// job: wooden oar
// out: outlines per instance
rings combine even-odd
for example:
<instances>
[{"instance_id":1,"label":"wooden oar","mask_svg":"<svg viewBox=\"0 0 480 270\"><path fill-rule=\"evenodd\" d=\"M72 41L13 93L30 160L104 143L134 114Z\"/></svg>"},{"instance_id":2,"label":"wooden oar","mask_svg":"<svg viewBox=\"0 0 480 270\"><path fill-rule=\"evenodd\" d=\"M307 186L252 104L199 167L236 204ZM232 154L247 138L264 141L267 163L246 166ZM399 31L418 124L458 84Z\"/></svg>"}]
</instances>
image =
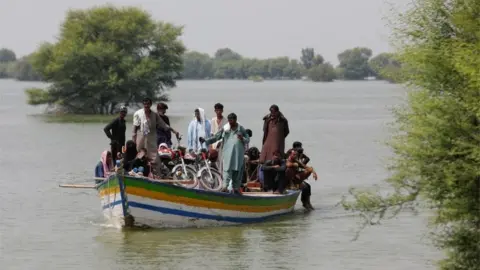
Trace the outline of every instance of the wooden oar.
<instances>
[{"instance_id":1,"label":"wooden oar","mask_svg":"<svg viewBox=\"0 0 480 270\"><path fill-rule=\"evenodd\" d=\"M96 185L89 185L73 184L60 184L59 187L66 188L79 188L92 189L96 188Z\"/></svg>"}]
</instances>

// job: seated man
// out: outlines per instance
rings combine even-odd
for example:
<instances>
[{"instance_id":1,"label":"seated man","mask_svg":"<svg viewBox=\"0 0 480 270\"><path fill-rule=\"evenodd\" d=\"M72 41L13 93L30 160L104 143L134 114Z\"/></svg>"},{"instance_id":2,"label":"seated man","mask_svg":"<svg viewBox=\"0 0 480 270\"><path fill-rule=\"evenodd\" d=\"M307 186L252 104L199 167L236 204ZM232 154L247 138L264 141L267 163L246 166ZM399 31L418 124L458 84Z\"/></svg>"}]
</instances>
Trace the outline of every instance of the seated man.
<instances>
[{"instance_id":1,"label":"seated man","mask_svg":"<svg viewBox=\"0 0 480 270\"><path fill-rule=\"evenodd\" d=\"M266 161L262 167L264 182L263 187L264 191L274 191L274 193L279 194L283 193L285 191L286 185L285 170L286 172L286 164L285 160L281 158L281 153L278 151L274 151L272 160Z\"/></svg>"},{"instance_id":2,"label":"seated man","mask_svg":"<svg viewBox=\"0 0 480 270\"><path fill-rule=\"evenodd\" d=\"M306 154L305 156L304 151L302 147L302 143L298 141L295 141L292 146L292 149L288 150L286 155L287 159L289 155L291 150L296 149L297 151L297 158L303 165L307 165L310 160L310 159Z\"/></svg>"},{"instance_id":3,"label":"seated man","mask_svg":"<svg viewBox=\"0 0 480 270\"><path fill-rule=\"evenodd\" d=\"M245 156L245 177L244 181L245 183L253 181L258 180L258 176L257 178L259 164L258 163L260 155L260 153L259 149L255 147L251 147L246 151Z\"/></svg>"},{"instance_id":4,"label":"seated man","mask_svg":"<svg viewBox=\"0 0 480 270\"><path fill-rule=\"evenodd\" d=\"M297 150L304 150L300 148L296 150L292 149L286 161L286 175L287 181L290 185L294 184L294 187L302 189L301 200L304 207L309 210L313 210L314 209L310 202L311 190L311 186L305 181L312 173L315 180L319 179L313 168L305 165L298 160L298 155Z\"/></svg>"}]
</instances>

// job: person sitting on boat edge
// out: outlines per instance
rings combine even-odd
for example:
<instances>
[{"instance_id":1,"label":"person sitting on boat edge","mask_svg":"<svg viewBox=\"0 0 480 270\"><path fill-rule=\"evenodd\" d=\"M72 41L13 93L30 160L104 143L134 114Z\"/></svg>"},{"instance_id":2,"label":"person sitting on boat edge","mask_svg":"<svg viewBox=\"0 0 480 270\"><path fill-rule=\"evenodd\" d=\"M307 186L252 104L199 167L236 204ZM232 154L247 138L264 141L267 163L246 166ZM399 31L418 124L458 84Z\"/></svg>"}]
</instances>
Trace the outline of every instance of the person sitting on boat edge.
<instances>
[{"instance_id":1,"label":"person sitting on boat edge","mask_svg":"<svg viewBox=\"0 0 480 270\"><path fill-rule=\"evenodd\" d=\"M113 162L112 154L110 151L106 150L102 152L100 161L97 164L95 170L95 177L102 178L107 178L115 169Z\"/></svg>"},{"instance_id":2,"label":"person sitting on boat edge","mask_svg":"<svg viewBox=\"0 0 480 270\"><path fill-rule=\"evenodd\" d=\"M223 187L222 191L228 192L229 183L232 183L232 189L235 194L241 194L240 188L244 171L244 166L245 144L249 142L249 137L245 130L237 121L237 117L235 113L230 113L227 118L229 123L226 125L212 137L208 139L201 137L199 138L200 142L209 145L218 141L222 141L223 171Z\"/></svg>"},{"instance_id":3,"label":"person sitting on boat edge","mask_svg":"<svg viewBox=\"0 0 480 270\"><path fill-rule=\"evenodd\" d=\"M134 168L131 168L132 161L136 158L137 154L138 154L136 145L134 141L132 140L130 140L126 142L125 152L123 155L123 162L124 170L127 172L131 171Z\"/></svg>"},{"instance_id":4,"label":"person sitting on boat edge","mask_svg":"<svg viewBox=\"0 0 480 270\"><path fill-rule=\"evenodd\" d=\"M286 161L286 173L287 183L294 185L294 188L299 188L302 190L301 199L303 206L308 210L314 210L314 209L310 202L311 192L311 187L309 183L305 181L311 174L315 180L319 179L316 173L312 167L304 165L298 160L298 156L297 151L302 149L292 149L289 156Z\"/></svg>"},{"instance_id":5,"label":"person sitting on boat edge","mask_svg":"<svg viewBox=\"0 0 480 270\"><path fill-rule=\"evenodd\" d=\"M139 169L137 168L143 167L143 176L147 177L151 177L151 165L148 158L148 153L146 148L141 148L137 155L134 159L129 162L130 163L129 168L131 168L130 172L129 170L129 175L135 168Z\"/></svg>"},{"instance_id":6,"label":"person sitting on boat edge","mask_svg":"<svg viewBox=\"0 0 480 270\"><path fill-rule=\"evenodd\" d=\"M293 148L289 150L288 150L286 154L286 159L290 155L290 151L293 149L295 149L297 150L297 155L298 155L297 159L304 165L306 165L309 163L310 159L304 152L304 150L302 147L302 143L298 141L295 141L292 146L292 147Z\"/></svg>"},{"instance_id":7,"label":"person sitting on boat edge","mask_svg":"<svg viewBox=\"0 0 480 270\"><path fill-rule=\"evenodd\" d=\"M278 151L274 151L272 160L268 160L263 164L261 169L263 173L263 177L264 181L263 189L265 192L269 192L273 191L276 194L280 194L284 193L286 186L286 178L285 174L286 170L286 160L282 159L282 154Z\"/></svg>"}]
</instances>

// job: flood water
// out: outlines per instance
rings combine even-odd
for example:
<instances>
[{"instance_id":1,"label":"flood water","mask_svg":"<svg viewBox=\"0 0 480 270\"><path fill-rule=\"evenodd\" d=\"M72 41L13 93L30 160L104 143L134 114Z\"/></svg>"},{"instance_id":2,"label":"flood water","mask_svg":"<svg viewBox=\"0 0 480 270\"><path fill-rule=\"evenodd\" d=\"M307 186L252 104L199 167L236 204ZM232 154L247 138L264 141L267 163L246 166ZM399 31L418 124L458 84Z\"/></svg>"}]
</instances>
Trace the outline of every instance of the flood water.
<instances>
[{"instance_id":1,"label":"flood water","mask_svg":"<svg viewBox=\"0 0 480 270\"><path fill-rule=\"evenodd\" d=\"M295 140L302 141L320 178L318 182L312 182L312 203L316 210L306 215L298 202L295 214L268 223L244 226L196 229L152 230L124 231L111 227L103 218L98 197L94 190L62 189L57 186L62 183L84 183L91 179L94 167L109 142L103 132L103 124L66 124L46 123L30 114L42 113L42 109L26 105L23 89L43 84L0 80L0 169L3 173L0 182L0 270L29 269L297 269L331 270L336 269L410 269L435 269L434 263L442 255L428 245L425 215L414 216L407 213L380 226L366 228L357 241L352 241L357 227L357 219L336 205L351 186L368 186L378 183L387 176L384 160L391 154L381 143L389 137L386 125L393 119L389 110L406 96L401 87L381 82L341 82L322 84L304 82L194 81L179 82L177 88L171 91L168 115L174 116L172 125L185 134L195 107L205 108L208 119L213 117L213 104L220 102L225 105L225 113L236 112L239 122L253 131L252 145L260 146L262 119L271 104L277 104L289 120L291 132L287 139L288 146ZM132 130L128 127L127 138Z\"/></svg>"}]
</instances>

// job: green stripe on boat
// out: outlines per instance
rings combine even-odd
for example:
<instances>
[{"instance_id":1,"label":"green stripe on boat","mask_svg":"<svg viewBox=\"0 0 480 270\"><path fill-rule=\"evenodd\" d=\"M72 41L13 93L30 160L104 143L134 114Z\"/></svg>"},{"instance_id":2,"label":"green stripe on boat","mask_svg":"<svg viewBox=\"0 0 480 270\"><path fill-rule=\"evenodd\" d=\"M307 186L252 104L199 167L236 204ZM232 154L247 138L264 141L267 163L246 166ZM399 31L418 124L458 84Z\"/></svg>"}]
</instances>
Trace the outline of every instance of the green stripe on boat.
<instances>
[{"instance_id":1,"label":"green stripe on boat","mask_svg":"<svg viewBox=\"0 0 480 270\"><path fill-rule=\"evenodd\" d=\"M222 194L208 193L192 189L186 189L164 184L158 184L150 182L140 178L127 177L124 177L126 186L130 186L163 193L176 196L202 200L220 202L226 204L261 206L268 206L281 204L291 202L289 203L294 203L298 196L290 196L268 197L264 198L260 197L246 196L242 197L228 196L222 196Z\"/></svg>"}]
</instances>

